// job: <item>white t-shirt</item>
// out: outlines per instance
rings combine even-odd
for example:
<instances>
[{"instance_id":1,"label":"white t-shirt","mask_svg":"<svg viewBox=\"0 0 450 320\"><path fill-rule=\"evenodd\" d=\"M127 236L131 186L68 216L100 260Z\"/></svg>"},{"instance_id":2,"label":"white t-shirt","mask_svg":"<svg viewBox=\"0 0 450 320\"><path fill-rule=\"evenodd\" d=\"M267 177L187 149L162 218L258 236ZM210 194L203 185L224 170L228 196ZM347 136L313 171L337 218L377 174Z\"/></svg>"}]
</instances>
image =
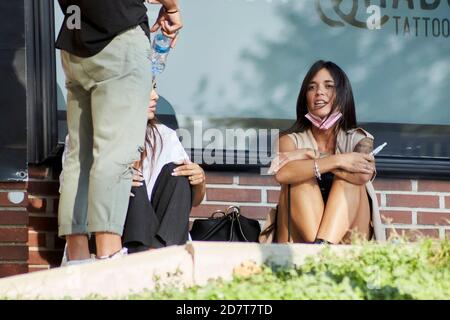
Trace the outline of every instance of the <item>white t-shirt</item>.
<instances>
[{"instance_id":1,"label":"white t-shirt","mask_svg":"<svg viewBox=\"0 0 450 320\"><path fill-rule=\"evenodd\" d=\"M177 136L175 131L162 124L157 124L156 126L160 134L161 140L157 135L156 140L155 156L153 164L153 168L151 168L151 156L152 152L147 145L147 156L143 162L143 174L147 188L148 197L151 202L151 196L156 180L164 165L173 162L180 162L184 160L189 160L189 158ZM70 148L69 143L69 137L67 134L65 141L65 148L62 157L62 167L64 170L64 163L67 156L68 150ZM61 191L61 186L63 182L63 173L62 171L59 178L60 182L60 193ZM160 143L162 139L162 150Z\"/></svg>"},{"instance_id":2,"label":"white t-shirt","mask_svg":"<svg viewBox=\"0 0 450 320\"><path fill-rule=\"evenodd\" d=\"M146 183L149 200L151 200L151 196L156 180L164 165L173 162L180 162L184 160L190 160L177 136L175 131L162 124L156 124L157 128L161 136L163 144L161 149L160 140L158 136L156 138L156 147L154 163L154 167L151 169L151 151L147 145L147 156L143 162L143 174Z\"/></svg>"}]
</instances>

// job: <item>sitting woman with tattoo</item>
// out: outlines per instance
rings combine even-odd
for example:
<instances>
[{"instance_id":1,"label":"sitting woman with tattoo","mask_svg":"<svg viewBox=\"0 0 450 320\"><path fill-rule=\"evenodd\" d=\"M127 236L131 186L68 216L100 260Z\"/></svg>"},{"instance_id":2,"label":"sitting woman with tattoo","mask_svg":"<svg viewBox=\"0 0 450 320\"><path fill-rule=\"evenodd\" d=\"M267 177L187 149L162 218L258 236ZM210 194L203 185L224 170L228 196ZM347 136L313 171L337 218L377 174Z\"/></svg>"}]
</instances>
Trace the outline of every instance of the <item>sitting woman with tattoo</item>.
<instances>
[{"instance_id":1,"label":"sitting woman with tattoo","mask_svg":"<svg viewBox=\"0 0 450 320\"><path fill-rule=\"evenodd\" d=\"M357 234L366 239L385 240L378 209L377 199L372 183L376 173L374 157L372 153L374 137L357 126L354 101L351 85L344 71L334 63L320 60L316 62L309 70L302 84L297 103L297 120L291 128L281 134L278 140L278 154L273 161L269 173L276 173L276 180L282 185L276 220L276 242L327 243L335 244L348 243L353 235ZM290 199L290 214L288 214L288 199Z\"/></svg>"}]
</instances>

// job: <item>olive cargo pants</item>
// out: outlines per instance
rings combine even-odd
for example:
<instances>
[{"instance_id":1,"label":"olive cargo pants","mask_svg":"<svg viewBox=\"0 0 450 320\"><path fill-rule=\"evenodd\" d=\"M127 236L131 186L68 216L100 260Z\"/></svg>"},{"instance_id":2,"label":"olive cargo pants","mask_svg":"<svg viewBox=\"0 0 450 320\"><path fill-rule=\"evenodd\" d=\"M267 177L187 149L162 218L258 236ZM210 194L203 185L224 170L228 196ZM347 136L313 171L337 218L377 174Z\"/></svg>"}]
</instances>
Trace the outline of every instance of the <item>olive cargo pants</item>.
<instances>
[{"instance_id":1,"label":"olive cargo pants","mask_svg":"<svg viewBox=\"0 0 450 320\"><path fill-rule=\"evenodd\" d=\"M130 194L132 179L131 164L140 158L140 153L143 149L147 119L147 109L150 99L152 77L150 60L151 46L143 30L138 26L118 35L99 53L91 57L81 58L61 50L62 65L66 76L67 98L67 119L70 149L64 164L63 178L58 213L59 236L100 232L109 232L122 235Z\"/></svg>"}]
</instances>

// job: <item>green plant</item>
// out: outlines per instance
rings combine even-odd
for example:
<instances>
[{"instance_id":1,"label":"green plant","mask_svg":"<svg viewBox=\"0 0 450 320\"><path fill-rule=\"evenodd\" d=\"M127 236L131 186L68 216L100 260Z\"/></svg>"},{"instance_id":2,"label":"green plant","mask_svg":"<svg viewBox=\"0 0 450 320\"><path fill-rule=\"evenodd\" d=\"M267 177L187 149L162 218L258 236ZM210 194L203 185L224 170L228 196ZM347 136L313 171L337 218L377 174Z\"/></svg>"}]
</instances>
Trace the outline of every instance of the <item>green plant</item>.
<instances>
[{"instance_id":1,"label":"green plant","mask_svg":"<svg viewBox=\"0 0 450 320\"><path fill-rule=\"evenodd\" d=\"M234 276L232 281L215 280L211 281L205 286L196 286L184 289L173 287L159 287L155 291L129 295L126 299L185 299L189 300L202 299L362 299L450 299L450 242L446 240L442 241L423 240L417 243L409 243L400 241L396 243L380 244L364 242L357 243L355 248L343 254L338 255L327 249L323 250L319 255L308 257L302 266L284 267L268 264L264 265L259 273L248 276Z\"/></svg>"}]
</instances>

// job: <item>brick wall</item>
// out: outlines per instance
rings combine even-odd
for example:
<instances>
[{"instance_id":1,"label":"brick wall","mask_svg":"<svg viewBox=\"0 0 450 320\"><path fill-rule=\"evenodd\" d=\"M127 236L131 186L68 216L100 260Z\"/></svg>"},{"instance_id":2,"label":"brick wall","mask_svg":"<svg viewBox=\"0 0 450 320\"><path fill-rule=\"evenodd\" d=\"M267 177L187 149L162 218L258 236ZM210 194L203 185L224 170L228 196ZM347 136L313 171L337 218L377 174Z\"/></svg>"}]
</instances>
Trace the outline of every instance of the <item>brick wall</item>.
<instances>
[{"instance_id":1,"label":"brick wall","mask_svg":"<svg viewBox=\"0 0 450 320\"><path fill-rule=\"evenodd\" d=\"M26 183L6 182L0 182L0 277L13 275L28 272L28 267L27 263L28 255L28 246L27 248L28 234L27 227L28 223L27 202Z\"/></svg>"},{"instance_id":2,"label":"brick wall","mask_svg":"<svg viewBox=\"0 0 450 320\"><path fill-rule=\"evenodd\" d=\"M207 189L204 201L199 207L193 208L191 215L191 219L209 217L214 210L223 210L232 205L236 205L240 206L242 214L248 217L260 220L264 220L271 207L275 206L278 200L279 186L273 178L269 176L262 176L255 174L223 173L211 172L207 172L206 177Z\"/></svg>"},{"instance_id":3,"label":"brick wall","mask_svg":"<svg viewBox=\"0 0 450 320\"><path fill-rule=\"evenodd\" d=\"M373 185L380 195L381 214L384 218L387 235L388 237L395 229L399 233L404 233L414 239L419 232L427 236L443 239L450 239L450 181L412 180L399 180L377 179Z\"/></svg>"},{"instance_id":4,"label":"brick wall","mask_svg":"<svg viewBox=\"0 0 450 320\"><path fill-rule=\"evenodd\" d=\"M29 167L28 192L28 211L29 215L28 236L29 255L28 264L30 272L42 270L57 266L60 264L65 241L57 237L57 215L59 195L59 177L60 169L42 165L42 166L33 165Z\"/></svg>"},{"instance_id":5,"label":"brick wall","mask_svg":"<svg viewBox=\"0 0 450 320\"><path fill-rule=\"evenodd\" d=\"M60 265L64 241L57 237L57 219L59 176L60 168L49 166L29 166L29 183L0 183L0 277L21 273L43 270ZM404 233L413 240L417 238L418 233L436 238L450 238L450 181L408 180L388 179L376 178L375 185L388 237L393 232ZM275 206L278 200L279 187L272 177L234 172L207 172L207 191L203 204L192 211L191 220L208 217L214 210L225 209L230 205L239 205L244 215L262 221L271 207ZM20 194L23 194L23 200L18 203L11 202L10 198L16 202L20 200Z\"/></svg>"},{"instance_id":6,"label":"brick wall","mask_svg":"<svg viewBox=\"0 0 450 320\"><path fill-rule=\"evenodd\" d=\"M411 180L389 179L377 178L374 183L380 207L382 217L387 237L395 233L406 236L412 240L416 239L418 235L428 236L441 239L450 238L450 181ZM241 210L244 215L261 220L265 219L270 207L275 206L278 200L279 188L273 177L234 173L217 173L209 172L207 176L207 192L203 204L197 208L192 209L191 219L209 217L214 210L224 209L229 205L237 204L241 206Z\"/></svg>"},{"instance_id":7,"label":"brick wall","mask_svg":"<svg viewBox=\"0 0 450 320\"><path fill-rule=\"evenodd\" d=\"M60 166L48 164L46 165L30 165L28 169L28 181L19 183L0 183L0 277L8 276L23 273L49 269L49 268L59 266L65 241L57 238L57 212L59 196L59 180ZM18 203L21 193L24 199Z\"/></svg>"}]
</instances>

